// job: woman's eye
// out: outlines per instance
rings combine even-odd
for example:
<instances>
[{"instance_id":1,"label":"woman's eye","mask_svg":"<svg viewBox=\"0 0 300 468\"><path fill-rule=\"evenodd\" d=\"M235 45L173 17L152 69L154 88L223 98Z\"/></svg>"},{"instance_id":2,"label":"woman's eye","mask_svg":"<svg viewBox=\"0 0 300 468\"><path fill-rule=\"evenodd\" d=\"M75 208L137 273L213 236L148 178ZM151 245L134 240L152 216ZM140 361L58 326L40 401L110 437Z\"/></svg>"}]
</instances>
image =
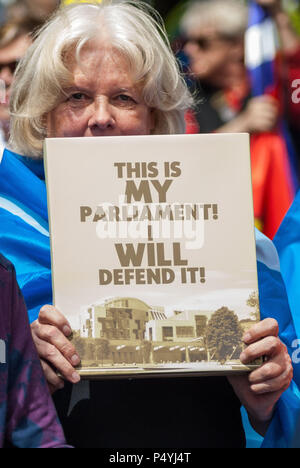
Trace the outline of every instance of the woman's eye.
<instances>
[{"instance_id":1,"label":"woman's eye","mask_svg":"<svg viewBox=\"0 0 300 468\"><path fill-rule=\"evenodd\" d=\"M67 98L67 102L68 102L72 105L85 105L89 100L89 96L84 93L80 92L77 92L72 94Z\"/></svg>"},{"instance_id":2,"label":"woman's eye","mask_svg":"<svg viewBox=\"0 0 300 468\"><path fill-rule=\"evenodd\" d=\"M125 101L127 101L131 99L131 98L130 96L121 94L120 96L119 94L119 99Z\"/></svg>"},{"instance_id":3,"label":"woman's eye","mask_svg":"<svg viewBox=\"0 0 300 468\"><path fill-rule=\"evenodd\" d=\"M71 94L70 94L68 98L67 99L67 104L68 102L70 106L75 107L83 107L89 104L90 100L90 97L86 94L82 92L75 92Z\"/></svg>"},{"instance_id":4,"label":"woman's eye","mask_svg":"<svg viewBox=\"0 0 300 468\"><path fill-rule=\"evenodd\" d=\"M84 99L86 96L82 93L76 93L72 94L69 98L69 100L79 101Z\"/></svg>"},{"instance_id":5,"label":"woman's eye","mask_svg":"<svg viewBox=\"0 0 300 468\"><path fill-rule=\"evenodd\" d=\"M124 105L128 106L128 105L132 106L137 103L136 102L131 96L123 94L117 95L115 99L122 105Z\"/></svg>"}]
</instances>

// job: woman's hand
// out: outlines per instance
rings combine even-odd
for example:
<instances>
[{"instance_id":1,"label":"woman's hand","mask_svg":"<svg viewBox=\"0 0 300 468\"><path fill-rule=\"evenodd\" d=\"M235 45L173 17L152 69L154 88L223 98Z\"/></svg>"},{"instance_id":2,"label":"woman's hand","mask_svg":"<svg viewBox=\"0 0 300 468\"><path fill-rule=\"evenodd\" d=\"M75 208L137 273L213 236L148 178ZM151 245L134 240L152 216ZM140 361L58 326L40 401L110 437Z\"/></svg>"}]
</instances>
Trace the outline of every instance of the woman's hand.
<instances>
[{"instance_id":1,"label":"woman's hand","mask_svg":"<svg viewBox=\"0 0 300 468\"><path fill-rule=\"evenodd\" d=\"M272 131L276 125L278 120L279 115L278 104L276 100L272 96L266 95L255 97L249 100L249 102L245 110L239 115L244 118L246 130L250 133L261 132L265 132Z\"/></svg>"},{"instance_id":2,"label":"woman's hand","mask_svg":"<svg viewBox=\"0 0 300 468\"><path fill-rule=\"evenodd\" d=\"M68 339L72 332L70 325L66 319L57 309L52 306L47 305L41 308L38 319L32 323L31 328L33 339L39 355L46 379L48 383L51 393L59 389L63 388L64 382L57 374L56 370L66 379L73 383L78 383L80 378L74 367L80 363L80 359L74 347Z\"/></svg>"},{"instance_id":3,"label":"woman's hand","mask_svg":"<svg viewBox=\"0 0 300 468\"><path fill-rule=\"evenodd\" d=\"M272 96L266 95L255 97L250 99L245 109L238 115L230 121L220 127L217 131L220 133L238 133L240 132L257 133L272 131L275 127L278 121L279 113L278 103Z\"/></svg>"},{"instance_id":4,"label":"woman's hand","mask_svg":"<svg viewBox=\"0 0 300 468\"><path fill-rule=\"evenodd\" d=\"M240 358L243 364L248 364L257 358L264 357L265 361L259 368L246 375L229 377L229 380L241 402L245 407L248 413L250 421L256 431L264 435L271 420L276 403L282 394L290 385L293 375L293 370L290 357L285 346L278 337L279 328L276 320L272 319L267 319L258 323L245 333L243 340L248 346L242 353Z\"/></svg>"}]
</instances>

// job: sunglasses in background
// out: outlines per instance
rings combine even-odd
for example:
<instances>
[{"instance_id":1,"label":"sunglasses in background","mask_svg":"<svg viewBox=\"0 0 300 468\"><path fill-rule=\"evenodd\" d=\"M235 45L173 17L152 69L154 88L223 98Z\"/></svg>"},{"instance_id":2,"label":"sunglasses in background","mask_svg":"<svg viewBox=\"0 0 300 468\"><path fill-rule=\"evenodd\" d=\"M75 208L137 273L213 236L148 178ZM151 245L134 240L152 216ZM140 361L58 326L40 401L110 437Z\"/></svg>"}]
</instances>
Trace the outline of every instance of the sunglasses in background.
<instances>
[{"instance_id":1,"label":"sunglasses in background","mask_svg":"<svg viewBox=\"0 0 300 468\"><path fill-rule=\"evenodd\" d=\"M209 50L212 46L214 44L220 41L233 42L234 42L234 39L227 36L223 36L219 35L217 36L207 37L189 38L185 38L184 41L183 46L184 46L189 43L197 45L201 50L205 51Z\"/></svg>"},{"instance_id":2,"label":"sunglasses in background","mask_svg":"<svg viewBox=\"0 0 300 468\"><path fill-rule=\"evenodd\" d=\"M17 67L19 63L19 60L17 60L7 63L0 63L0 73L6 68L8 68L10 70L11 74L14 74Z\"/></svg>"}]
</instances>

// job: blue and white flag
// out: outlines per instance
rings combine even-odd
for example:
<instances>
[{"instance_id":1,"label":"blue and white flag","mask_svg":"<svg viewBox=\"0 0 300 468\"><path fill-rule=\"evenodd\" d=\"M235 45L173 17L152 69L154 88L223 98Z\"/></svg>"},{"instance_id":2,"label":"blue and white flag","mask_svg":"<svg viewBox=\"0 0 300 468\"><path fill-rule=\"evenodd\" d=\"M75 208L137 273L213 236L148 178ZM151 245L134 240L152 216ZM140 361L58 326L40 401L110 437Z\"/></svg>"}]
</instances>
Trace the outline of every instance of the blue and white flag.
<instances>
[{"instance_id":1,"label":"blue and white flag","mask_svg":"<svg viewBox=\"0 0 300 468\"><path fill-rule=\"evenodd\" d=\"M285 284L287 290L288 298L291 310L295 323L295 327L297 335L300 340L300 192L299 190L290 209L284 219L274 239L274 242L280 258L281 271Z\"/></svg>"},{"instance_id":2,"label":"blue and white flag","mask_svg":"<svg viewBox=\"0 0 300 468\"><path fill-rule=\"evenodd\" d=\"M249 0L249 15L248 26L245 37L245 62L250 77L251 91L253 97L260 96L264 94L272 94L276 88L285 100L283 89L278 89L282 86L277 78L276 73L275 61L277 53L279 49L279 41L276 27L273 20L270 16L267 9L263 8L254 1ZM292 186L291 188L295 194L299 187L298 164L296 152L288 128L283 116L279 124L279 131L285 142L289 161L289 168L287 168L288 174L286 174L287 180L291 180Z\"/></svg>"},{"instance_id":3,"label":"blue and white flag","mask_svg":"<svg viewBox=\"0 0 300 468\"><path fill-rule=\"evenodd\" d=\"M274 63L278 46L278 41L276 33L276 29L273 21L266 10L260 6L254 1L249 1L249 20L245 40L245 62L250 76L252 95L259 96L265 93L268 88L274 85L274 72L275 74Z\"/></svg>"},{"instance_id":4,"label":"blue and white flag","mask_svg":"<svg viewBox=\"0 0 300 468\"><path fill-rule=\"evenodd\" d=\"M2 159L0 154L0 252L10 260L15 266L17 274L17 279L24 296L29 312L29 317L31 322L37 318L41 306L52 302L51 281L51 268L46 187L43 177L43 162L21 158L5 149Z\"/></svg>"},{"instance_id":5,"label":"blue and white flag","mask_svg":"<svg viewBox=\"0 0 300 468\"><path fill-rule=\"evenodd\" d=\"M276 411L267 433L262 443L262 447L269 448L287 448L297 446L300 442L300 434L297 434L297 429L300 419L300 349L295 328L294 319L291 313L287 297L285 286L280 271L280 265L279 258L273 243L267 238L257 231L256 235L258 275L261 316L262 319L269 317L276 319L279 325L279 334L280 338L286 345L293 362L294 372L294 379L288 390L284 392L277 404Z\"/></svg>"}]
</instances>

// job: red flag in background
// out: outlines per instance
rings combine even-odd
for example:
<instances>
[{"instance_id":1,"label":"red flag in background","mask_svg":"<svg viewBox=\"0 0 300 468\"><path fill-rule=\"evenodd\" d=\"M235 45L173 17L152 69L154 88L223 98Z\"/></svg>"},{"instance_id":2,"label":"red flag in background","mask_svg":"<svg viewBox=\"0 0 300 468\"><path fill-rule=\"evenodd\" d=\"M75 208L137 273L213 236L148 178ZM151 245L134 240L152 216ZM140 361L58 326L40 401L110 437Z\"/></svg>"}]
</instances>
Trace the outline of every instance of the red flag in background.
<instances>
[{"instance_id":1,"label":"red flag in background","mask_svg":"<svg viewBox=\"0 0 300 468\"><path fill-rule=\"evenodd\" d=\"M254 214L257 227L272 240L282 221L294 198L294 192L290 174L289 161L285 143L280 135L273 133L251 134L251 148L252 182L253 188Z\"/></svg>"},{"instance_id":2,"label":"red flag in background","mask_svg":"<svg viewBox=\"0 0 300 468\"><path fill-rule=\"evenodd\" d=\"M267 10L258 5L253 1L249 1L249 23L246 35L246 64L249 72L252 94L254 96L269 94L277 99L282 116L276 133L256 134L251 136L251 150L254 204L255 216L262 231L269 237L273 239L299 188L299 180L297 155L293 146L287 125L284 119L285 110L289 105L289 96L285 94L289 81L289 65L276 46L276 36L273 22Z\"/></svg>"}]
</instances>

